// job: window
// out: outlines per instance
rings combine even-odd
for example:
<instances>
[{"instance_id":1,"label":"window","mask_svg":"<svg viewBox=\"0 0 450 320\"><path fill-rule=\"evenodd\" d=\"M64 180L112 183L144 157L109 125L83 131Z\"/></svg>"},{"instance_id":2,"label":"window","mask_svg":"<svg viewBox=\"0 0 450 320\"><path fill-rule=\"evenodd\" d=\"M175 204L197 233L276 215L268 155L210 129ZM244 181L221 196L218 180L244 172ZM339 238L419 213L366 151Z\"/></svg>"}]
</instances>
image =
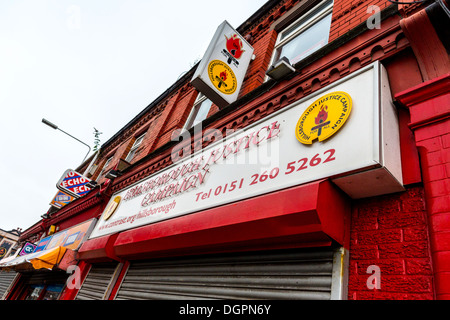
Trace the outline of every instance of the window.
<instances>
[{"instance_id":1,"label":"window","mask_svg":"<svg viewBox=\"0 0 450 320\"><path fill-rule=\"evenodd\" d=\"M307 13L303 15L279 33L275 47L274 54L272 60L272 64L284 57L288 58L292 65L324 46L328 43L331 24L333 1L327 0L320 3Z\"/></svg>"},{"instance_id":2,"label":"window","mask_svg":"<svg viewBox=\"0 0 450 320\"><path fill-rule=\"evenodd\" d=\"M100 178L105 172L105 170L111 162L113 158L113 156L111 156L105 163L99 175Z\"/></svg>"},{"instance_id":3,"label":"window","mask_svg":"<svg viewBox=\"0 0 450 320\"><path fill-rule=\"evenodd\" d=\"M45 286L46 285L31 285L28 289L28 293L25 299L26 300L38 300L41 296L44 290Z\"/></svg>"},{"instance_id":4,"label":"window","mask_svg":"<svg viewBox=\"0 0 450 320\"><path fill-rule=\"evenodd\" d=\"M45 294L44 295L42 299L43 300L58 300L64 286L64 284L58 284L56 285L47 285Z\"/></svg>"},{"instance_id":5,"label":"window","mask_svg":"<svg viewBox=\"0 0 450 320\"><path fill-rule=\"evenodd\" d=\"M141 144L144 138L145 134L143 134L136 139L127 156L125 159L125 161L130 162L132 162L131 161L135 155L137 150Z\"/></svg>"},{"instance_id":6,"label":"window","mask_svg":"<svg viewBox=\"0 0 450 320\"><path fill-rule=\"evenodd\" d=\"M185 130L187 130L206 119L207 116L212 105L212 101L208 99L204 95L200 93L197 98L195 102L192 110L184 127Z\"/></svg>"},{"instance_id":7,"label":"window","mask_svg":"<svg viewBox=\"0 0 450 320\"><path fill-rule=\"evenodd\" d=\"M24 300L58 300L63 288L64 288L65 284L54 284L50 285L31 285L27 288L27 292L25 297Z\"/></svg>"}]
</instances>

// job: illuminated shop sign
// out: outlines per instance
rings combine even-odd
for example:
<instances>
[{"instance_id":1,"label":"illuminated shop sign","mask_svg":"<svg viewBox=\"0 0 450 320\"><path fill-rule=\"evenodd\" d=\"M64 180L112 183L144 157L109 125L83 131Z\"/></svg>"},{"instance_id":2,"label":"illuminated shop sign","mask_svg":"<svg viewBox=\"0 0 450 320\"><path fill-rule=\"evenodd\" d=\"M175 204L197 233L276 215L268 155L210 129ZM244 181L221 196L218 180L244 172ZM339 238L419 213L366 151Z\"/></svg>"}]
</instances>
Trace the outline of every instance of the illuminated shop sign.
<instances>
[{"instance_id":1,"label":"illuminated shop sign","mask_svg":"<svg viewBox=\"0 0 450 320\"><path fill-rule=\"evenodd\" d=\"M321 179L329 178L352 198L366 197L403 190L400 160L398 128L395 109L392 103L385 71L377 62L335 83L245 128L234 133L187 158L114 194L91 235L92 238L168 219ZM301 129L305 136L298 137Z\"/></svg>"},{"instance_id":2,"label":"illuminated shop sign","mask_svg":"<svg viewBox=\"0 0 450 320\"><path fill-rule=\"evenodd\" d=\"M73 170L69 169L64 172L64 173L56 185L58 189L76 198L82 197L90 191L90 188L85 185L91 180Z\"/></svg>"},{"instance_id":3,"label":"illuminated shop sign","mask_svg":"<svg viewBox=\"0 0 450 320\"><path fill-rule=\"evenodd\" d=\"M244 38L231 27L227 21L224 21L218 28L212 40L191 81L192 85L195 87L219 107L223 107L235 101L237 98L249 64L253 55L253 48L246 42Z\"/></svg>"}]
</instances>

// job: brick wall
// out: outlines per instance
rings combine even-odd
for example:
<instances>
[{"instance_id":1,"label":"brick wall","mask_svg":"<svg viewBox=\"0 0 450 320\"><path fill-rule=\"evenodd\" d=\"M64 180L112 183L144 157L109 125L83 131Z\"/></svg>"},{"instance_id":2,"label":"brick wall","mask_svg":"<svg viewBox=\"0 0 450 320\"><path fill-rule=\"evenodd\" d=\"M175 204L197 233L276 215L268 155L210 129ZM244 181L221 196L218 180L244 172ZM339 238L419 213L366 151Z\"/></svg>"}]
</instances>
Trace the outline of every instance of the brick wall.
<instances>
[{"instance_id":1,"label":"brick wall","mask_svg":"<svg viewBox=\"0 0 450 320\"><path fill-rule=\"evenodd\" d=\"M111 152L111 151L106 154L100 158L97 162L98 166L94 174L91 179L95 180L100 184L106 181L108 179L104 178L105 173L115 168L119 162L119 160L123 157L125 152L130 144L132 144L132 138L130 137ZM110 157L114 157L105 168L104 166ZM99 174L103 171L102 175Z\"/></svg>"},{"instance_id":2,"label":"brick wall","mask_svg":"<svg viewBox=\"0 0 450 320\"><path fill-rule=\"evenodd\" d=\"M176 99L166 113L162 119L164 121L159 132L155 137L155 145L153 150L158 148L162 146L171 141L173 132L177 129L181 129L186 121L189 115L198 93L190 84L187 84L179 94L173 99Z\"/></svg>"},{"instance_id":3,"label":"brick wall","mask_svg":"<svg viewBox=\"0 0 450 320\"><path fill-rule=\"evenodd\" d=\"M334 0L332 19L329 42L334 40L346 33L360 24L367 21L368 18L376 12L373 11L367 12L368 6L375 5L380 8L380 11L393 4L386 0Z\"/></svg>"},{"instance_id":4,"label":"brick wall","mask_svg":"<svg viewBox=\"0 0 450 320\"><path fill-rule=\"evenodd\" d=\"M437 299L450 299L450 129L450 73L428 81L397 94L395 99L410 110L410 126L414 132L416 143L420 153L421 167L427 206L430 240L430 246L432 254L434 279Z\"/></svg>"},{"instance_id":5,"label":"brick wall","mask_svg":"<svg viewBox=\"0 0 450 320\"><path fill-rule=\"evenodd\" d=\"M240 96L243 96L248 93L255 89L263 83L265 78L265 73L269 66L270 61L272 56L272 52L277 38L277 34L274 30L270 30L260 36L256 42L255 39L253 44L255 59L250 64L240 92Z\"/></svg>"},{"instance_id":6,"label":"brick wall","mask_svg":"<svg viewBox=\"0 0 450 320\"><path fill-rule=\"evenodd\" d=\"M357 300L374 299L405 299L409 300L422 299L433 299L433 280L427 228L427 215L425 209L425 201L423 187L413 187L402 193L354 201L352 211L349 276L348 298ZM380 267L380 289L368 289L367 280L373 274L366 271L371 264Z\"/></svg>"}]
</instances>

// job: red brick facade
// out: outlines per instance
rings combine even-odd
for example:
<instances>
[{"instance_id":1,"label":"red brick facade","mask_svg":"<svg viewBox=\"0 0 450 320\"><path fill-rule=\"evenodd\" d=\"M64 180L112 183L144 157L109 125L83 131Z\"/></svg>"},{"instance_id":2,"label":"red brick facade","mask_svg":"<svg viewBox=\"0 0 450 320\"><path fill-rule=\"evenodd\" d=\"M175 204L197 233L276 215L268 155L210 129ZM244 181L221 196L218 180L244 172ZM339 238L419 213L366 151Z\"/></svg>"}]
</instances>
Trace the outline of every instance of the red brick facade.
<instances>
[{"instance_id":1,"label":"red brick facade","mask_svg":"<svg viewBox=\"0 0 450 320\"><path fill-rule=\"evenodd\" d=\"M241 129L375 61L380 61L388 71L392 95L399 109L400 137L405 192L352 201L350 228L348 278L348 299L356 300L377 299L450 299L450 121L449 78L442 45L434 34L433 43L439 53L428 60L424 46L413 31L421 28L416 21L427 24L428 32L434 32L421 6L414 4L414 10L421 10L420 19L401 18L395 5L386 0L374 2L334 0L329 46L318 55L300 62L295 73L266 87L265 79L278 33L275 25L295 14L304 3L298 0L275 1L248 25L241 26L240 31L254 48L255 59L251 62L244 81L238 102L233 110L212 106L202 130L214 128L223 133L230 129ZM172 164L171 151L176 144L173 140L174 131L184 126L198 93L189 82L194 70L191 70L107 142L103 146L96 162L97 168L92 176L102 187L99 199L92 195L86 198L86 208L99 208L83 214L83 199L75 201L41 224L37 224L24 233L22 240L43 235L50 224L59 224L62 229L88 218L100 217L108 196ZM125 159L136 138L145 133L145 138L127 169L114 181L99 176L100 171L117 168L119 161ZM376 5L387 14L379 29L368 29L364 23L374 12L367 12L368 5ZM378 266L380 271L380 289L372 289L367 284L369 266ZM207 146L211 141L192 139L192 150ZM104 164L111 156L114 160L104 169ZM411 14L403 7L402 15ZM78 170L82 173L87 163Z\"/></svg>"},{"instance_id":2,"label":"red brick facade","mask_svg":"<svg viewBox=\"0 0 450 320\"><path fill-rule=\"evenodd\" d=\"M433 269L436 286L436 298L441 299L450 299L450 135L449 131L450 125L450 74L446 74L433 80L429 81L398 94L397 99L410 109L411 115L411 127L414 131L416 143L420 151L423 178L427 207L427 214L429 229L430 244L434 270Z\"/></svg>"},{"instance_id":3,"label":"red brick facade","mask_svg":"<svg viewBox=\"0 0 450 320\"><path fill-rule=\"evenodd\" d=\"M372 1L364 0L334 0L332 22L330 33L330 42L345 34L357 26L366 22L368 18L375 14L376 10L368 10L369 6L377 6L378 12L384 9L393 3L383 0Z\"/></svg>"}]
</instances>

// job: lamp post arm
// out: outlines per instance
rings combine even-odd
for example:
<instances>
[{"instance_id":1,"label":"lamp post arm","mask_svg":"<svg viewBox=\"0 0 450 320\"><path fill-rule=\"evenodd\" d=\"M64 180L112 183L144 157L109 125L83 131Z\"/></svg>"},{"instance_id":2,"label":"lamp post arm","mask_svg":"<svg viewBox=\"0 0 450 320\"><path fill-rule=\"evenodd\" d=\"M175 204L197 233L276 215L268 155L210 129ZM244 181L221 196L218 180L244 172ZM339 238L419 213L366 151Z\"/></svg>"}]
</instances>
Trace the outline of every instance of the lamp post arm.
<instances>
[{"instance_id":1,"label":"lamp post arm","mask_svg":"<svg viewBox=\"0 0 450 320\"><path fill-rule=\"evenodd\" d=\"M91 147L82 141L68 133L58 127L57 130L59 130L69 136L83 144L89 148L88 152L84 158L82 162L83 164L89 154L91 150Z\"/></svg>"}]
</instances>

